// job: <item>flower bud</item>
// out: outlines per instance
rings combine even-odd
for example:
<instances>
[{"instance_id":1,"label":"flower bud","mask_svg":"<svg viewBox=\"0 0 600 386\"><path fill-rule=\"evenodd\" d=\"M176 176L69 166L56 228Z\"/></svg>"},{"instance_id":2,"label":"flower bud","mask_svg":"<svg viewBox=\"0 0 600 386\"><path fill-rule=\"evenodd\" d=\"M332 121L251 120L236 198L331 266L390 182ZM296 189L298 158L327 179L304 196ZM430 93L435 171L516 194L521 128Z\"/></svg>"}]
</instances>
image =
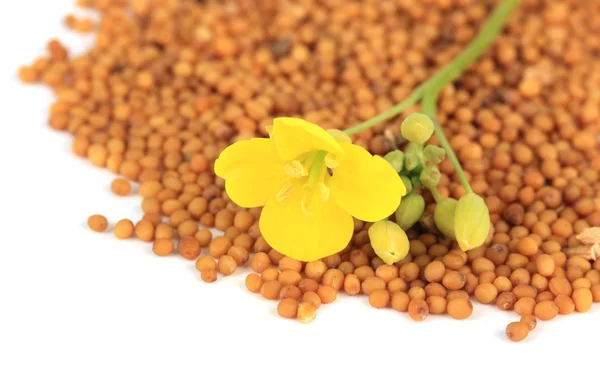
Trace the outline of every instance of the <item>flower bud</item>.
<instances>
[{"instance_id":1,"label":"flower bud","mask_svg":"<svg viewBox=\"0 0 600 386\"><path fill-rule=\"evenodd\" d=\"M454 224L455 212L458 202L457 200L450 198L445 198L436 204L436 207L434 213L434 221L436 226L440 232L451 239L455 239Z\"/></svg>"},{"instance_id":2,"label":"flower bud","mask_svg":"<svg viewBox=\"0 0 600 386\"><path fill-rule=\"evenodd\" d=\"M437 186L440 180L441 176L440 172L437 167L431 166L427 166L421 171L420 175L420 179L424 186L429 187L427 188L432 188Z\"/></svg>"},{"instance_id":3,"label":"flower bud","mask_svg":"<svg viewBox=\"0 0 600 386\"><path fill-rule=\"evenodd\" d=\"M425 159L429 162L434 164L438 164L442 162L445 158L446 153L444 149L440 147L433 145L428 145L424 148L423 152Z\"/></svg>"},{"instance_id":4,"label":"flower bud","mask_svg":"<svg viewBox=\"0 0 600 386\"><path fill-rule=\"evenodd\" d=\"M413 188L411 181L409 177L404 175L399 176L401 177L402 182L404 185L406 189L406 194L410 194L412 192Z\"/></svg>"},{"instance_id":5,"label":"flower bud","mask_svg":"<svg viewBox=\"0 0 600 386\"><path fill-rule=\"evenodd\" d=\"M415 176L411 176L411 182L413 189L419 189L424 187L423 183L421 181L419 176L417 175L413 175Z\"/></svg>"},{"instance_id":6,"label":"flower bud","mask_svg":"<svg viewBox=\"0 0 600 386\"><path fill-rule=\"evenodd\" d=\"M460 198L456 207L454 219L454 230L455 236L460 248L464 251L472 250L482 245L487 239L491 225L489 211L483 199L474 193L468 193Z\"/></svg>"},{"instance_id":7,"label":"flower bud","mask_svg":"<svg viewBox=\"0 0 600 386\"><path fill-rule=\"evenodd\" d=\"M401 133L404 138L411 142L422 145L430 138L434 131L434 123L427 115L419 113L412 113L401 123Z\"/></svg>"},{"instance_id":8,"label":"flower bud","mask_svg":"<svg viewBox=\"0 0 600 386\"><path fill-rule=\"evenodd\" d=\"M422 164L422 150L420 146L410 142L406 149L405 158L405 164L407 171L411 171L415 169Z\"/></svg>"},{"instance_id":9,"label":"flower bud","mask_svg":"<svg viewBox=\"0 0 600 386\"><path fill-rule=\"evenodd\" d=\"M384 156L384 159L389 162L392 166L398 173L402 171L404 164L404 153L399 150L395 150L388 153Z\"/></svg>"},{"instance_id":10,"label":"flower bud","mask_svg":"<svg viewBox=\"0 0 600 386\"><path fill-rule=\"evenodd\" d=\"M413 226L421 217L424 211L425 207L425 202L422 196L416 193L412 193L402 199L400 204L395 213L396 223L404 230L406 230Z\"/></svg>"},{"instance_id":11,"label":"flower bud","mask_svg":"<svg viewBox=\"0 0 600 386\"><path fill-rule=\"evenodd\" d=\"M409 241L407 235L398 224L387 220L383 220L372 224L368 231L371 245L376 254L387 264L392 264L405 258L409 250Z\"/></svg>"}]
</instances>

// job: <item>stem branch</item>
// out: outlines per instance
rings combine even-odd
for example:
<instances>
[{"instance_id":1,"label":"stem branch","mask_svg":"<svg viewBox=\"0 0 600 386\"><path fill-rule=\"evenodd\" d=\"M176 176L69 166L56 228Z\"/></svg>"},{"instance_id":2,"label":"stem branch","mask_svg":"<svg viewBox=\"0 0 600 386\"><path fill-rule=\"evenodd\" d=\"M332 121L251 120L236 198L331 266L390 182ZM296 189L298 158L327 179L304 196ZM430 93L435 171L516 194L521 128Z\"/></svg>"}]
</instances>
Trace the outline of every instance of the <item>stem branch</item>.
<instances>
[{"instance_id":1,"label":"stem branch","mask_svg":"<svg viewBox=\"0 0 600 386\"><path fill-rule=\"evenodd\" d=\"M453 166L460 181L467 193L471 193L473 192L459 161L455 153L450 145L437 120L437 111L436 104L437 94L427 91L424 96L422 102L422 111L431 118L434 124L434 132L445 151L449 160Z\"/></svg>"}]
</instances>

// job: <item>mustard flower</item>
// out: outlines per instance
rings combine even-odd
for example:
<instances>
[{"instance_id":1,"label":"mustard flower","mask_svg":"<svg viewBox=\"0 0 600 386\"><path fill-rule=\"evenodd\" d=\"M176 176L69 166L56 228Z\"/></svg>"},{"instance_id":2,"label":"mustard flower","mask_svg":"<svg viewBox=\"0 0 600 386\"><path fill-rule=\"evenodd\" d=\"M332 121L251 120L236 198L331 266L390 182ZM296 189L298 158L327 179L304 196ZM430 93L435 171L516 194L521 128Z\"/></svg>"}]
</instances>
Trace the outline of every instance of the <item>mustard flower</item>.
<instances>
[{"instance_id":1,"label":"mustard flower","mask_svg":"<svg viewBox=\"0 0 600 386\"><path fill-rule=\"evenodd\" d=\"M258 138L240 141L231 145L222 152L215 163L215 173L225 179L225 188L232 201L244 208L264 206L259 222L261 233L270 246L281 253L300 261L313 261L338 252L345 248L351 240L354 227L352 217L369 222L374 222L388 217L399 205L405 189L400 177L391 165L381 157L373 156L360 146L351 144L350 138L341 131L327 131L316 125L298 118L276 118L269 130L270 138Z\"/></svg>"}]
</instances>

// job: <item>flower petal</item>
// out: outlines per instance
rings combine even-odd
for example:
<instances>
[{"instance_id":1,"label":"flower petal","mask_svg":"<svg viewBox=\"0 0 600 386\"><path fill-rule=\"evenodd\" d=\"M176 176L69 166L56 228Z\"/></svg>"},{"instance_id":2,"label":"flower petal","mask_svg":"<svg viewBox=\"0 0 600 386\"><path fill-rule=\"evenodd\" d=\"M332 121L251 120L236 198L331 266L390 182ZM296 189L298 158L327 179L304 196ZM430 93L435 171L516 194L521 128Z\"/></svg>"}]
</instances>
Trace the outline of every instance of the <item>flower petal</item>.
<instances>
[{"instance_id":1,"label":"flower petal","mask_svg":"<svg viewBox=\"0 0 600 386\"><path fill-rule=\"evenodd\" d=\"M286 160L294 159L300 155L311 151L324 150L337 156L343 155L343 152L338 142L326 131L317 125L298 118L275 118L273 122L273 139L282 158Z\"/></svg>"},{"instance_id":2,"label":"flower petal","mask_svg":"<svg viewBox=\"0 0 600 386\"><path fill-rule=\"evenodd\" d=\"M284 162L280 157L274 142L270 139L263 138L239 141L226 148L215 162L214 170L216 175L226 180L225 186L228 196L239 206L248 208L262 206L279 191L289 178L284 172Z\"/></svg>"},{"instance_id":3,"label":"flower petal","mask_svg":"<svg viewBox=\"0 0 600 386\"><path fill-rule=\"evenodd\" d=\"M331 197L345 210L353 216L364 221L374 222L386 218L396 210L400 203L401 199L406 193L405 187L397 173L387 161L378 156L372 156L369 152L357 145L341 144L346 156L334 170L329 184L331 191Z\"/></svg>"},{"instance_id":4,"label":"flower petal","mask_svg":"<svg viewBox=\"0 0 600 386\"><path fill-rule=\"evenodd\" d=\"M297 183L291 194L282 201L278 201L274 199L269 200L262 211L259 224L262 235L272 248L281 253L301 261L313 261L337 253L346 247L350 241L353 233L353 221L351 216L343 210L331 198L324 203L321 202L319 189L315 189L305 196L306 190ZM304 213L308 211L310 215Z\"/></svg>"}]
</instances>

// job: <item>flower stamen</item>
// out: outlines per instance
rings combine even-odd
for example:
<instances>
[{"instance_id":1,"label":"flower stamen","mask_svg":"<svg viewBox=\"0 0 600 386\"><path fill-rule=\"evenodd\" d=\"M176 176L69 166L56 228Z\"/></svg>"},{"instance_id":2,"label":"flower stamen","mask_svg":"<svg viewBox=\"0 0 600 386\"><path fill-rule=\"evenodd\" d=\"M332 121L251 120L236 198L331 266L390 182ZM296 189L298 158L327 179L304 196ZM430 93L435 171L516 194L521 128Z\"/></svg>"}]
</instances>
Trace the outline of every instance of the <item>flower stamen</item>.
<instances>
[{"instance_id":1,"label":"flower stamen","mask_svg":"<svg viewBox=\"0 0 600 386\"><path fill-rule=\"evenodd\" d=\"M297 160L293 160L290 164L286 164L284 167L286 174L293 178L301 178L305 177L309 175L308 171L301 162Z\"/></svg>"},{"instance_id":2,"label":"flower stamen","mask_svg":"<svg viewBox=\"0 0 600 386\"><path fill-rule=\"evenodd\" d=\"M281 202L287 198L291 193L293 189L293 183L289 182L281 188L279 192L277 193L275 197L276 201Z\"/></svg>"}]
</instances>

